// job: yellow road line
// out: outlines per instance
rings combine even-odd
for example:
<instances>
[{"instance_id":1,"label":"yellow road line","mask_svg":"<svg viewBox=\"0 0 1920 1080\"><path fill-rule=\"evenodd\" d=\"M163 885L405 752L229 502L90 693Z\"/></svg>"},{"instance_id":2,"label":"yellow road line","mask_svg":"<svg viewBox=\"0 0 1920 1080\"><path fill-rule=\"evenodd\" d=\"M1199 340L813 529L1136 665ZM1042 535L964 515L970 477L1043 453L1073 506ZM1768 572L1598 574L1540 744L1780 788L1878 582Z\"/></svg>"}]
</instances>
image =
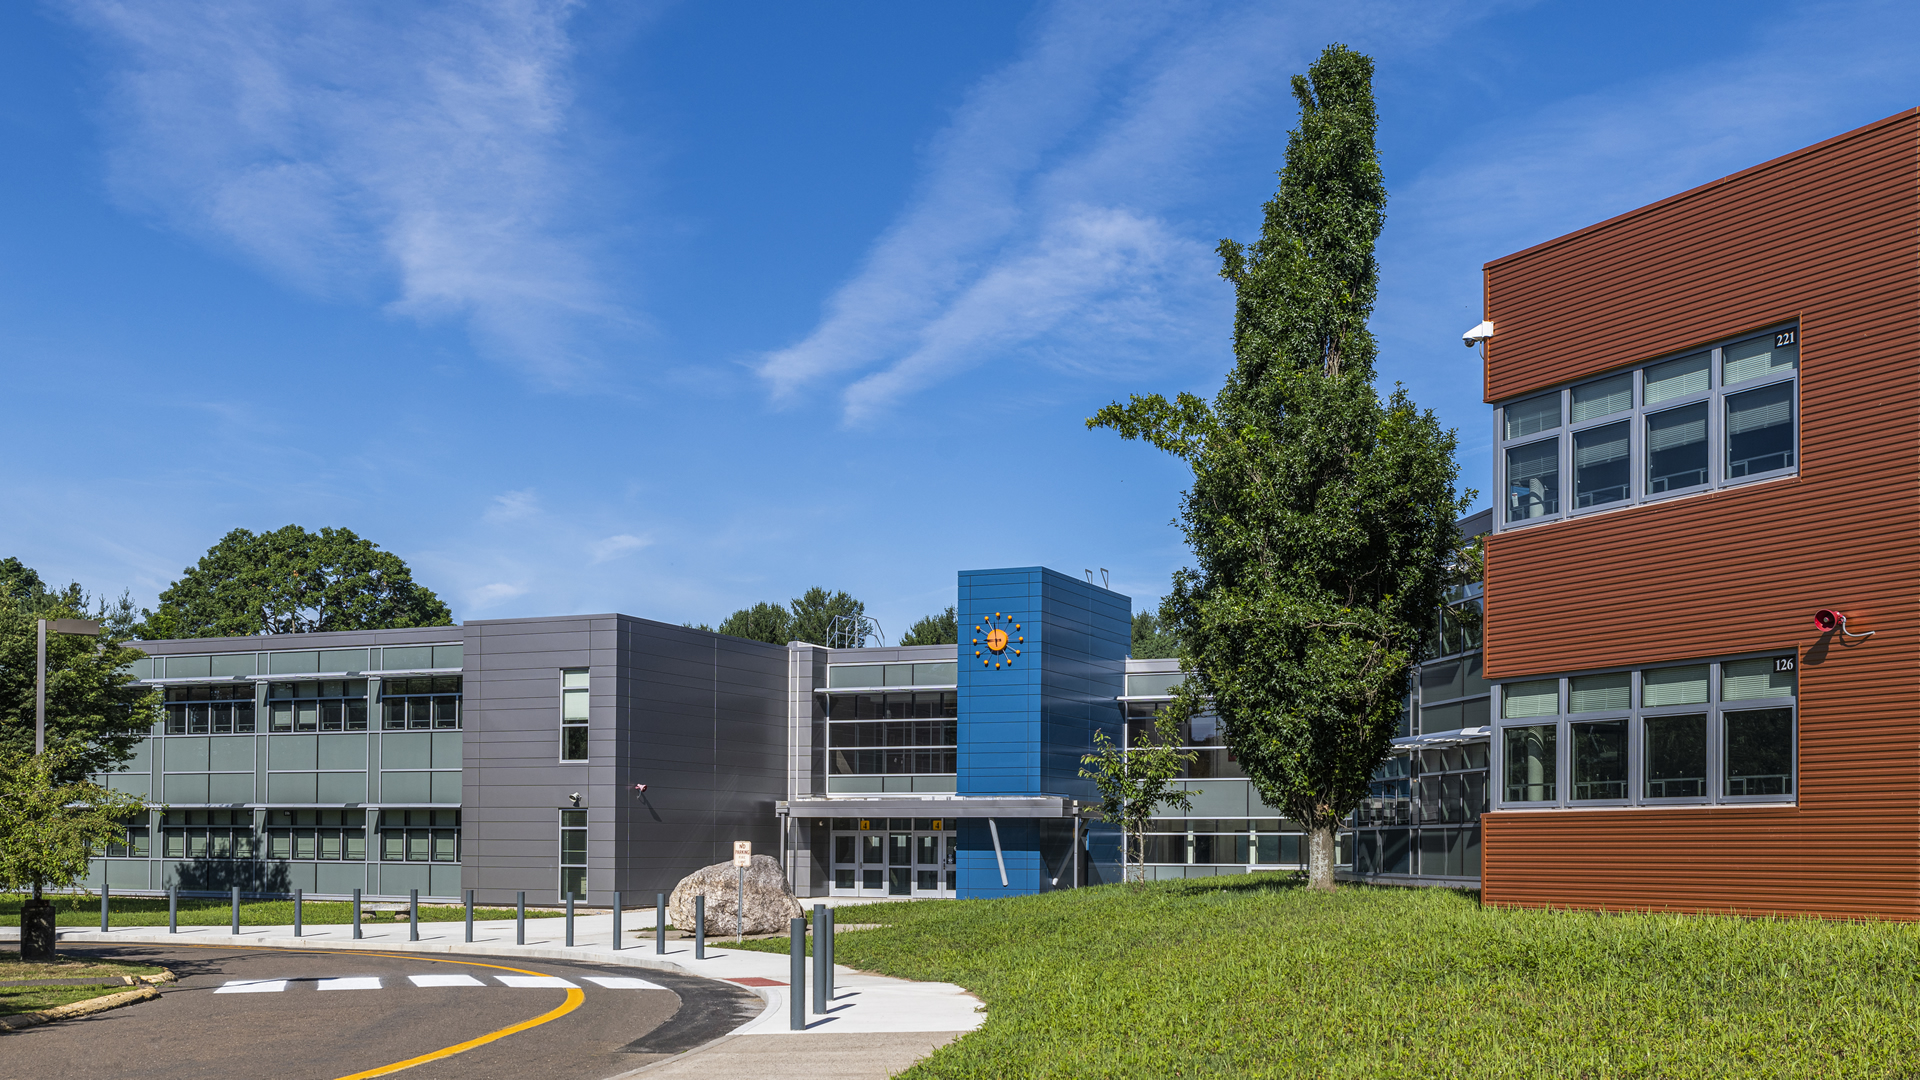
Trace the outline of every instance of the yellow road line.
<instances>
[{"instance_id":1,"label":"yellow road line","mask_svg":"<svg viewBox=\"0 0 1920 1080\"><path fill-rule=\"evenodd\" d=\"M566 1000L560 1005L544 1014L463 1042L395 1063L341 1077L337 1080L362 1080L389 1075L423 1064L447 1058L551 1021L572 1012L584 1003L584 992L576 987L568 988ZM422 956L410 953L393 953L370 950L310 950L269 947L252 947L259 951L304 952L333 956L348 955L368 955L404 960L455 964L484 967L536 976L544 973L509 966L472 961ZM187 947L232 947L195 944Z\"/></svg>"}]
</instances>

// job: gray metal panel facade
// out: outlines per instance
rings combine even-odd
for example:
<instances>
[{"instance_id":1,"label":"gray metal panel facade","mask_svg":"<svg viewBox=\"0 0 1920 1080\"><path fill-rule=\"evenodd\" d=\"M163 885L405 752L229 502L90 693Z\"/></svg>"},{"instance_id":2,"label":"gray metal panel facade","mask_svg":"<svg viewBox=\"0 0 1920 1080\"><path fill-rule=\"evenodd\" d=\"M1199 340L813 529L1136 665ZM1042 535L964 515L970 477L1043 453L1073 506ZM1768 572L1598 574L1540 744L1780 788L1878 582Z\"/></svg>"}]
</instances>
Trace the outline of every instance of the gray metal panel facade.
<instances>
[{"instance_id":1,"label":"gray metal panel facade","mask_svg":"<svg viewBox=\"0 0 1920 1080\"><path fill-rule=\"evenodd\" d=\"M615 889L643 904L700 866L726 860L733 840L749 839L762 851L778 845L772 805L785 791L787 649L619 614L475 622L467 623L462 881L484 902L507 903L524 890L530 902L559 902L558 853L560 812L577 804L588 812L588 904L610 904ZM589 761L560 762L561 671L589 668Z\"/></svg>"}]
</instances>

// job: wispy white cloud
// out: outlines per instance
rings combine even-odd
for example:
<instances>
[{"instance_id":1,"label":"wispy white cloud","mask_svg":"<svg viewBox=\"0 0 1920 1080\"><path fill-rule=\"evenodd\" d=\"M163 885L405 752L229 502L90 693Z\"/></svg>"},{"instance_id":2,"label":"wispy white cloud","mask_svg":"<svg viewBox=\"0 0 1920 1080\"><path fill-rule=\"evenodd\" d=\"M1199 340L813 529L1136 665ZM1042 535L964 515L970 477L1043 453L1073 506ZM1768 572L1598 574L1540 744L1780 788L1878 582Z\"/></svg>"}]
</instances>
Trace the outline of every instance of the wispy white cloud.
<instances>
[{"instance_id":1,"label":"wispy white cloud","mask_svg":"<svg viewBox=\"0 0 1920 1080\"><path fill-rule=\"evenodd\" d=\"M589 550L595 563L601 563L648 546L650 539L628 534L618 534L595 542L589 545Z\"/></svg>"},{"instance_id":2,"label":"wispy white cloud","mask_svg":"<svg viewBox=\"0 0 1920 1080\"><path fill-rule=\"evenodd\" d=\"M215 238L298 288L325 295L377 298L398 313L422 319L463 318L481 349L544 378L561 382L580 374L594 334L621 321L601 282L595 252L565 211L584 180L565 154L571 102L567 24L574 0L466 0L428 5L323 2L319 0L187 0L162 6L119 0L66 0L77 19L112 42L108 127L112 187L124 202L191 233Z\"/></svg>"},{"instance_id":3,"label":"wispy white cloud","mask_svg":"<svg viewBox=\"0 0 1920 1080\"><path fill-rule=\"evenodd\" d=\"M481 609L526 594L529 590L527 586L515 583L496 582L483 585L469 591L467 601L472 608Z\"/></svg>"},{"instance_id":4,"label":"wispy white cloud","mask_svg":"<svg viewBox=\"0 0 1920 1080\"><path fill-rule=\"evenodd\" d=\"M1151 354L1164 367L1217 355L1221 336L1198 328L1218 324L1231 299L1212 273L1213 236L1202 236L1179 213L1197 194L1209 150L1261 110L1284 108L1286 76L1301 69L1336 32L1356 44L1407 44L1475 17L1485 6L1378 3L1339 10L1067 1L1048 10L1021 57L974 88L930 153L920 195L874 243L859 271L831 297L821 320L803 340L762 357L759 370L778 399L820 383L838 383L847 419L856 419L974 364L1018 358L1111 374L1116 364Z\"/></svg>"},{"instance_id":5,"label":"wispy white cloud","mask_svg":"<svg viewBox=\"0 0 1920 1080\"><path fill-rule=\"evenodd\" d=\"M537 515L540 511L538 497L533 488L508 492L495 496L483 515L487 522L497 524L528 519Z\"/></svg>"}]
</instances>

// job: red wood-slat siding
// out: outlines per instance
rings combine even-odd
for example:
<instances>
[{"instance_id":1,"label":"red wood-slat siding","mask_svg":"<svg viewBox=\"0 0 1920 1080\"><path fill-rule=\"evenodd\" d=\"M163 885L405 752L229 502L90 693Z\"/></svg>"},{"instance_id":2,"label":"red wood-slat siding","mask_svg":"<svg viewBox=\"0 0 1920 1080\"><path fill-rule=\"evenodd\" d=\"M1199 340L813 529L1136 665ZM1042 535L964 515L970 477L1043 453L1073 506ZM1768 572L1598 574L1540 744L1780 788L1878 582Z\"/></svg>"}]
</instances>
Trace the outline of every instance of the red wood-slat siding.
<instances>
[{"instance_id":1,"label":"red wood-slat siding","mask_svg":"<svg viewBox=\"0 0 1920 1080\"><path fill-rule=\"evenodd\" d=\"M1799 476L1499 534L1487 542L1486 673L1494 680L1775 649L1800 653L1800 789L1797 806L1490 813L1484 820L1483 896L1500 903L1920 918L1920 198L1920 111L1913 110L1487 265L1487 311L1497 330L1487 349L1487 397L1497 401L1796 317L1802 322ZM1845 642L1813 631L1812 611L1837 606L1871 639Z\"/></svg>"}]
</instances>

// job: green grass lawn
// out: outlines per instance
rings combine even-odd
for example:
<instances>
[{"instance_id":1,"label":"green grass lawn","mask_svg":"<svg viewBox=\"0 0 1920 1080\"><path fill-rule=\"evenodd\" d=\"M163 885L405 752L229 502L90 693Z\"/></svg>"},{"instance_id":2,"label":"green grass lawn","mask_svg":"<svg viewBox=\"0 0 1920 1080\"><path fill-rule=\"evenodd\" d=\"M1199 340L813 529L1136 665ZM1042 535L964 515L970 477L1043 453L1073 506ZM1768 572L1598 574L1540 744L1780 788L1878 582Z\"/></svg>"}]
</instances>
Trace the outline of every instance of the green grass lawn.
<instances>
[{"instance_id":1,"label":"green grass lawn","mask_svg":"<svg viewBox=\"0 0 1920 1080\"><path fill-rule=\"evenodd\" d=\"M18 952L0 952L0 981L132 976L156 974L163 969L154 966L94 960L62 960L51 963L22 963ZM25 987L0 985L0 1016L44 1010L55 1006L134 989L128 985L85 987Z\"/></svg>"},{"instance_id":2,"label":"green grass lawn","mask_svg":"<svg viewBox=\"0 0 1920 1080\"><path fill-rule=\"evenodd\" d=\"M990 1008L985 1026L903 1074L909 1080L955 1077L1650 1077L1920 1077L1920 925L1498 910L1455 891L1345 887L1331 895L1311 894L1280 874L1085 889L1003 900L915 902L840 909L839 921L887 924L838 936L835 960L854 968L966 986ZM748 945L784 953L785 938Z\"/></svg>"},{"instance_id":3,"label":"green grass lawn","mask_svg":"<svg viewBox=\"0 0 1920 1080\"><path fill-rule=\"evenodd\" d=\"M166 898L110 896L110 925L123 927L168 925L168 904ZM178 920L181 925L230 925L231 905L229 898L180 898ZM49 897L55 905L57 926L99 927L99 897L62 894ZM241 925L254 926L292 925L293 919L292 900L241 900ZM302 924L351 924L351 902L302 901ZM422 903L419 916L422 922L465 921L463 906L430 906ZM0 923L18 926L23 897L17 894L0 895ZM475 919L513 919L514 908L475 908ZM564 911L528 909L527 918L564 917ZM394 922L392 914L381 914L378 921Z\"/></svg>"}]
</instances>

